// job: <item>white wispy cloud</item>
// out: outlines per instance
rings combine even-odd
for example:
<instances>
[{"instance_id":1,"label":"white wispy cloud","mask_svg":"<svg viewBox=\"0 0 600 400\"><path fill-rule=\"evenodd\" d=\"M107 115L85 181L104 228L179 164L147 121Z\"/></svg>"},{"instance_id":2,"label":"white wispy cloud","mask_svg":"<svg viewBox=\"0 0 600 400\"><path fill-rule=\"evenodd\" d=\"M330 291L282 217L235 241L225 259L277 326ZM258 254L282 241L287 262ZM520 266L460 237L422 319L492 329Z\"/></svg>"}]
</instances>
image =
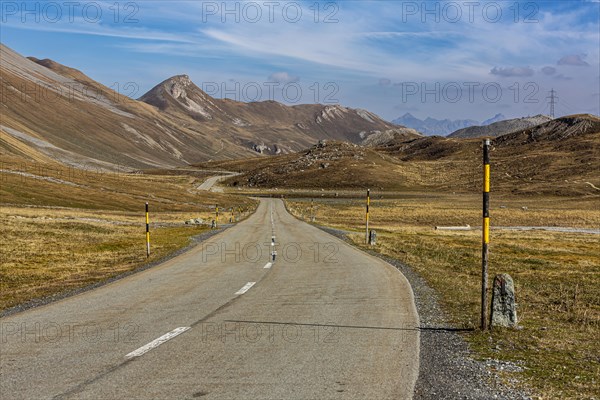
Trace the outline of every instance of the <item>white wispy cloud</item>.
<instances>
[{"instance_id":1,"label":"white wispy cloud","mask_svg":"<svg viewBox=\"0 0 600 400\"><path fill-rule=\"evenodd\" d=\"M283 84L294 83L292 82L297 82L301 79L299 77L291 75L287 72L276 72L274 73L273 73L267 78L269 82L275 82Z\"/></svg>"},{"instance_id":2,"label":"white wispy cloud","mask_svg":"<svg viewBox=\"0 0 600 400\"><path fill-rule=\"evenodd\" d=\"M27 30L47 32L62 33L77 35L87 35L147 41L161 41L185 43L195 43L195 39L187 35L177 34L140 27L122 27L104 26L100 24L93 24L82 20L67 24L36 24L8 23L4 24L4 28L10 28L22 30Z\"/></svg>"},{"instance_id":3,"label":"white wispy cloud","mask_svg":"<svg viewBox=\"0 0 600 400\"><path fill-rule=\"evenodd\" d=\"M356 82L393 93L396 82L488 82L495 79L502 83L535 81L543 92L546 86L555 85L564 93L589 90L585 82L595 81L600 60L598 21L592 18L595 5L578 2L573 7L557 2L540 2L535 23L518 22L512 20L511 2L501 2L505 18L495 24L481 17L481 6L473 21L469 21L464 8L462 20L456 22L425 20L419 14L406 18L401 7L408 2L360 1L337 2L338 10L324 10L325 2L319 2L318 24L314 19L314 2L293 2L302 7L303 18L296 23L286 22L281 13L284 2L280 3L271 22L265 9L261 19L253 24L228 14L225 22L217 15L205 15L207 3L223 7L224 2L171 2L149 1L139 3L138 24L85 23L81 20L71 24L23 24L10 22L2 27L107 37L107 47L127 53L140 53L143 60L153 53L171 70L189 69L201 76L217 76L224 80L233 76L244 76L255 79L274 79L291 82L299 76L308 81L318 75L327 79L351 82L356 97L362 99L364 94ZM323 23L324 17L333 11L338 23ZM575 75L572 69L587 64L595 68L580 68ZM253 1L235 2L242 9ZM103 7L112 6L112 1L103 1ZM422 7L423 2L413 2ZM235 6L227 2L229 9Z\"/></svg>"}]
</instances>

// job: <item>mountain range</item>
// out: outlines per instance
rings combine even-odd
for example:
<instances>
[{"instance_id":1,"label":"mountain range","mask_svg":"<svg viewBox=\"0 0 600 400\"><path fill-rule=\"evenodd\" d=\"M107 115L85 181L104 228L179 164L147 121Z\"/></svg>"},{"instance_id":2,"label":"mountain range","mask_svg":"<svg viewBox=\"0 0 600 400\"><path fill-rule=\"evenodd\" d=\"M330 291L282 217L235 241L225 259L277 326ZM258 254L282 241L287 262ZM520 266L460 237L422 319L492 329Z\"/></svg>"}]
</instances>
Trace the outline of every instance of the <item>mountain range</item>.
<instances>
[{"instance_id":1,"label":"mountain range","mask_svg":"<svg viewBox=\"0 0 600 400\"><path fill-rule=\"evenodd\" d=\"M406 134L396 134L366 146L340 142L321 143L301 152L265 158L212 162L198 166L210 169L221 168L240 172L240 175L229 178L224 183L237 187L264 188L324 188L347 189L368 187L378 190L419 190L436 192L461 191L476 193L481 190L481 140L473 138L458 139L435 136L430 137ZM598 195L600 188L598 145L600 141L600 117L583 114L563 117L492 139L491 154L493 193L533 195L537 194L560 195Z\"/></svg>"},{"instance_id":2,"label":"mountain range","mask_svg":"<svg viewBox=\"0 0 600 400\"><path fill-rule=\"evenodd\" d=\"M215 99L205 93L184 74L164 80L136 101L95 81L80 71L60 64L50 59L26 58L0 43L0 69L2 119L1 123L0 149L4 158L8 156L40 161L55 160L71 166L113 170L159 168L166 168L215 159L227 159L264 154L286 153L303 149L323 139L343 140L358 143L374 133L402 129L365 110L333 105L316 104L289 106L272 101L246 103L225 99Z\"/></svg>"},{"instance_id":3,"label":"mountain range","mask_svg":"<svg viewBox=\"0 0 600 400\"><path fill-rule=\"evenodd\" d=\"M496 137L520 130L528 128L551 121L551 117L543 115L535 115L537 116L511 119L504 120L488 124L483 123L482 126L473 126L457 130L446 137L459 138L490 137Z\"/></svg>"},{"instance_id":4,"label":"mountain range","mask_svg":"<svg viewBox=\"0 0 600 400\"><path fill-rule=\"evenodd\" d=\"M458 130L472 126L481 125L486 125L503 120L506 118L503 114L497 114L493 117L482 122L470 119L458 120L450 120L448 119L440 120L430 117L422 120L409 113L407 113L402 116L392 121L392 123L414 129L426 135L433 136L431 135L445 136Z\"/></svg>"},{"instance_id":5,"label":"mountain range","mask_svg":"<svg viewBox=\"0 0 600 400\"><path fill-rule=\"evenodd\" d=\"M212 171L216 168L242 172L239 176L229 178L228 183L235 186L270 187L328 187L332 188L373 187L396 189L476 190L480 187L481 141L470 136L495 136L491 152L494 168L494 188L516 193L596 194L600 185L597 175L599 165L600 118L590 115L575 115L552 120L545 116L493 122L481 129L474 127L450 137L427 137L412 129L388 123L369 111L340 106L313 104L290 106L271 101L248 103L213 98L204 92L185 75L174 76L161 82L137 100L113 91L77 70L48 59L27 58L0 44L0 108L0 153L4 170L23 164L51 167L57 163L82 169L130 171L139 170L172 171L174 167L194 165ZM466 121L440 121L449 129ZM44 179L43 171L36 171L36 179ZM404 120L417 119L407 113ZM500 113L486 123L503 117ZM434 120L430 118L422 122L433 124Z\"/></svg>"}]
</instances>

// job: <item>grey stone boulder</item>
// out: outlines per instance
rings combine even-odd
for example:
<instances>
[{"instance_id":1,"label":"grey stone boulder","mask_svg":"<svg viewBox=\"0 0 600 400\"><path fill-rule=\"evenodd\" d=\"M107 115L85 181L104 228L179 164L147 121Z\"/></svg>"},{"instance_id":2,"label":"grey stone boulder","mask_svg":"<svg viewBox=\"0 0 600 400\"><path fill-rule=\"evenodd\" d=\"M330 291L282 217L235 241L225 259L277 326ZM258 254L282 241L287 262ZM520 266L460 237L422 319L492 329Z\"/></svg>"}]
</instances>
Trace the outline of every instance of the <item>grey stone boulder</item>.
<instances>
[{"instance_id":1,"label":"grey stone boulder","mask_svg":"<svg viewBox=\"0 0 600 400\"><path fill-rule=\"evenodd\" d=\"M509 274L500 274L495 276L493 284L491 318L491 327L497 327L516 328L518 324L516 306L516 301L515 290L513 280Z\"/></svg>"}]
</instances>

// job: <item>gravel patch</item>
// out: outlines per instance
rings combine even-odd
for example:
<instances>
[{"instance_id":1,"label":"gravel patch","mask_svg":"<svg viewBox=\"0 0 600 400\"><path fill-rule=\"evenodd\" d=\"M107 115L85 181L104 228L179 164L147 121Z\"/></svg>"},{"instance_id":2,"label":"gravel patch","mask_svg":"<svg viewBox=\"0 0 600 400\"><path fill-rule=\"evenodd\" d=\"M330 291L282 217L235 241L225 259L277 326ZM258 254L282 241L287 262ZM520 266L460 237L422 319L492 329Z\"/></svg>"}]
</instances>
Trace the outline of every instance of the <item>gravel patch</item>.
<instances>
[{"instance_id":1,"label":"gravel patch","mask_svg":"<svg viewBox=\"0 0 600 400\"><path fill-rule=\"evenodd\" d=\"M4 317L36 307L44 305L98 288L124 278L159 265L190 250L198 244L207 240L215 235L234 225L231 224L221 224L219 229L205 231L197 235L191 237L191 241L187 246L176 251L160 259L144 265L134 270L123 273L103 281L99 282L80 288L41 298L35 299L7 309L0 313L0 318Z\"/></svg>"},{"instance_id":2,"label":"gravel patch","mask_svg":"<svg viewBox=\"0 0 600 400\"><path fill-rule=\"evenodd\" d=\"M484 400L497 399L506 400L531 399L528 395L521 390L510 387L504 383L497 372L518 372L522 370L522 366L498 360L477 361L472 358L467 342L460 334L463 330L452 327L446 315L439 305L437 292L425 283L423 278L408 266L394 259L382 255L372 250L366 252L394 265L408 280L412 288L416 305L420 320L420 369L413 399L418 400L456 399L475 400ZM347 236L351 232L314 225L324 231L353 245ZM511 383L517 383L514 379Z\"/></svg>"}]
</instances>

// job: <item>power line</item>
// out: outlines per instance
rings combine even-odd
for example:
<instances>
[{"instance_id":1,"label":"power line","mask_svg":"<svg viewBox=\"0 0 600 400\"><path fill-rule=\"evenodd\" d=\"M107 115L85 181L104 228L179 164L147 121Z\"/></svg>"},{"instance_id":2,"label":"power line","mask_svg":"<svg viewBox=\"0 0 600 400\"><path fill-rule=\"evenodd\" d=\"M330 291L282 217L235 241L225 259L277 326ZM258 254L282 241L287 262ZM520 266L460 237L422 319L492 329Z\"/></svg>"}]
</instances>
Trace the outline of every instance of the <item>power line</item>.
<instances>
[{"instance_id":1,"label":"power line","mask_svg":"<svg viewBox=\"0 0 600 400\"><path fill-rule=\"evenodd\" d=\"M573 106L569 103L563 99L559 103L559 105L563 107L567 110L569 114L575 114L579 113L578 108Z\"/></svg>"},{"instance_id":2,"label":"power line","mask_svg":"<svg viewBox=\"0 0 600 400\"><path fill-rule=\"evenodd\" d=\"M547 103L539 102L536 111L531 115L537 115L544 114L545 116L545 111L548 106L548 104Z\"/></svg>"}]
</instances>

